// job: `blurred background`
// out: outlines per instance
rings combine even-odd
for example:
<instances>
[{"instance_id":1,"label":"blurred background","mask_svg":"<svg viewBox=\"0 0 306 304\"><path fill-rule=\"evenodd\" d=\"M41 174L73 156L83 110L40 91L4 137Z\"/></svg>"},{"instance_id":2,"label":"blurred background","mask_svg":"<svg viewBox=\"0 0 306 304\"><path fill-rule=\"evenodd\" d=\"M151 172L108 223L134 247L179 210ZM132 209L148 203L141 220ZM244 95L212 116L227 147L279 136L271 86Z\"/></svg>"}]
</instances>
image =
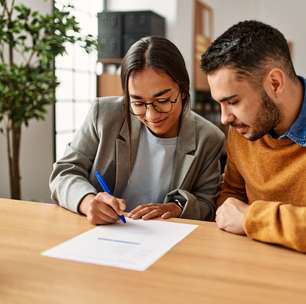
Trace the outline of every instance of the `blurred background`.
<instances>
[{"instance_id":1,"label":"blurred background","mask_svg":"<svg viewBox=\"0 0 306 304\"><path fill-rule=\"evenodd\" d=\"M306 63L304 59L306 52L306 27L304 23L306 2L302 0L196 0L74 0L69 1L19 0L17 1L43 13L51 12L55 6L59 8L66 4L72 4L74 7L72 11L80 25L82 33L95 35L98 41L98 50L89 54L75 44L66 44L66 55L57 57L55 61L55 72L60 83L55 93L56 99L55 105L49 106L46 120L39 122L31 121L28 128L24 128L21 143L21 154L20 158L22 199L34 201L50 202L48 182L53 162L63 154L65 147L82 123L91 104L97 96L120 95L120 62L129 46L140 37L151 35L165 36L177 45L184 57L191 80L191 93L193 109L223 129L219 121L219 106L211 100L209 90L205 76L200 70L200 56L213 40L233 24L243 20L254 19L265 22L277 28L284 34L288 41L296 70L299 75L306 75ZM5 135L0 134L0 197L10 197Z\"/></svg>"}]
</instances>

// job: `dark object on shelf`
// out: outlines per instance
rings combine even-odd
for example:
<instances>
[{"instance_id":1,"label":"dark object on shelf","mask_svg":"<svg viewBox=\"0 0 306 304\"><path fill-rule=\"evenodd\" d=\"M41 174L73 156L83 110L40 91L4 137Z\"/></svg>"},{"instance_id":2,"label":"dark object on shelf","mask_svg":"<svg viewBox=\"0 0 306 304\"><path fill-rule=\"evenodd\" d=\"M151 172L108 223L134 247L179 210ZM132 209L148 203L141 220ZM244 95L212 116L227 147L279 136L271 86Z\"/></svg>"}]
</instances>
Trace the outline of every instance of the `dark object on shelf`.
<instances>
[{"instance_id":1,"label":"dark object on shelf","mask_svg":"<svg viewBox=\"0 0 306 304\"><path fill-rule=\"evenodd\" d=\"M221 110L219 105L212 97L210 91L200 91L196 90L195 93L195 104L193 110L203 117L215 124L218 127L227 135L227 126L222 125L221 122ZM226 148L224 145L224 150L223 150L220 158L221 168L221 172L223 173L225 168L227 157Z\"/></svg>"},{"instance_id":2,"label":"dark object on shelf","mask_svg":"<svg viewBox=\"0 0 306 304\"><path fill-rule=\"evenodd\" d=\"M98 59L103 59L103 57L108 58L121 58L122 53L122 49L121 36L102 36L98 38Z\"/></svg>"},{"instance_id":3,"label":"dark object on shelf","mask_svg":"<svg viewBox=\"0 0 306 304\"><path fill-rule=\"evenodd\" d=\"M103 55L112 56L118 58L122 57L121 56L122 43L121 40L123 27L122 12L103 12L98 14L98 58L102 58Z\"/></svg>"},{"instance_id":4,"label":"dark object on shelf","mask_svg":"<svg viewBox=\"0 0 306 304\"><path fill-rule=\"evenodd\" d=\"M221 117L220 108L219 104L215 101L213 99L211 96L210 91L195 91L195 100L194 111L196 112L210 121L219 127L223 130L223 128L221 124Z\"/></svg>"},{"instance_id":5,"label":"dark object on shelf","mask_svg":"<svg viewBox=\"0 0 306 304\"><path fill-rule=\"evenodd\" d=\"M124 13L124 29L125 33L146 33L152 35L165 35L165 18L157 14L152 11L133 11Z\"/></svg>"},{"instance_id":6,"label":"dark object on shelf","mask_svg":"<svg viewBox=\"0 0 306 304\"><path fill-rule=\"evenodd\" d=\"M165 18L151 11L136 11L118 12L106 11L98 14L98 60L111 59L122 58L131 45L142 37L154 35L161 36L165 36Z\"/></svg>"},{"instance_id":7,"label":"dark object on shelf","mask_svg":"<svg viewBox=\"0 0 306 304\"><path fill-rule=\"evenodd\" d=\"M123 38L123 55L121 56L124 56L132 44L141 38L149 35L145 35L141 33L128 33L130 34L125 34Z\"/></svg>"}]
</instances>

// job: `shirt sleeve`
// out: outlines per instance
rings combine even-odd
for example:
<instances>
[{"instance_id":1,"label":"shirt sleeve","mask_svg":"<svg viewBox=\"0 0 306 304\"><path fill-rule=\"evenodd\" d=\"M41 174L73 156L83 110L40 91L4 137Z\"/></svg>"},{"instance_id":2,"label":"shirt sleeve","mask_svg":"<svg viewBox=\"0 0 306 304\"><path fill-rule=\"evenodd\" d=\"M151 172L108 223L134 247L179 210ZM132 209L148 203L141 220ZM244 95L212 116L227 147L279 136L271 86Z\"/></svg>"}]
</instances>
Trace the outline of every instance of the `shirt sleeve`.
<instances>
[{"instance_id":1,"label":"shirt sleeve","mask_svg":"<svg viewBox=\"0 0 306 304\"><path fill-rule=\"evenodd\" d=\"M200 171L199 175L196 177L196 181L189 192L185 189L175 189L167 195L165 202L173 200L173 195L179 195L186 200L180 217L190 219L213 221L215 217L216 201L220 188L220 172L221 174L220 158L224 145L224 139L220 136L217 143L212 147L203 167Z\"/></svg>"},{"instance_id":2,"label":"shirt sleeve","mask_svg":"<svg viewBox=\"0 0 306 304\"><path fill-rule=\"evenodd\" d=\"M233 197L242 201L248 204L248 201L245 189L245 184L244 180L239 171L235 165L229 145L228 144L227 151L227 161L224 174L221 188L221 192L217 200L217 204L218 206L222 205L225 200L230 197ZM228 142L231 142L231 146L232 144L233 137L231 134L231 130L229 130L228 138Z\"/></svg>"},{"instance_id":3,"label":"shirt sleeve","mask_svg":"<svg viewBox=\"0 0 306 304\"><path fill-rule=\"evenodd\" d=\"M97 191L94 186L89 183L89 174L93 164L99 142L96 126L97 108L98 104L96 102L89 112L82 126L73 138L72 142L68 144L64 156L53 165L53 170L50 177L50 187L52 199L65 208L78 213L78 208L79 204L85 195L91 193L95 194Z\"/></svg>"},{"instance_id":4,"label":"shirt sleeve","mask_svg":"<svg viewBox=\"0 0 306 304\"><path fill-rule=\"evenodd\" d=\"M276 244L297 250L306 253L306 207L296 206L287 203L266 201L259 200L253 202L249 207L247 213L246 212L245 225L246 233L250 238L264 242Z\"/></svg>"}]
</instances>

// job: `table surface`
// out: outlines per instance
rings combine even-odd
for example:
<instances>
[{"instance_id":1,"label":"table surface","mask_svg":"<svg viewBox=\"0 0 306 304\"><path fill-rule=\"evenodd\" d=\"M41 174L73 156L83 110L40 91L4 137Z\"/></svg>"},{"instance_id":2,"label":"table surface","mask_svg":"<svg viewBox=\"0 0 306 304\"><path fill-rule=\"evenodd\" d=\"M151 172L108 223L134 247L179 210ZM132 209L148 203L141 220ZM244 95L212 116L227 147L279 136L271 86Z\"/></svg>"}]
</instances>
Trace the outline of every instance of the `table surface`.
<instances>
[{"instance_id":1,"label":"table surface","mask_svg":"<svg viewBox=\"0 0 306 304\"><path fill-rule=\"evenodd\" d=\"M215 223L177 219L173 221L200 225L191 234L180 242L155 263L147 271L141 272L111 267L51 258L42 256L41 252L92 228L85 217L72 213L56 205L40 203L0 199L0 304L67 303L187 303L279 303L306 303L306 255L283 248L250 240L246 237L229 234L218 229Z\"/></svg>"}]
</instances>

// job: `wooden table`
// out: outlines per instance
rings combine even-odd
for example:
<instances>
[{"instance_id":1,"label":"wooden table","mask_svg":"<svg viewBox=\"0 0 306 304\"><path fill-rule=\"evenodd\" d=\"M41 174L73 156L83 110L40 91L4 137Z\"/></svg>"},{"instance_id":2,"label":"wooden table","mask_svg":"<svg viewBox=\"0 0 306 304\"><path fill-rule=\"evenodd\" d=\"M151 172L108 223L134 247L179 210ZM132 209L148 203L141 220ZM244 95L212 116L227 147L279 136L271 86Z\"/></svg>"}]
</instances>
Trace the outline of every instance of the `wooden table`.
<instances>
[{"instance_id":1,"label":"wooden table","mask_svg":"<svg viewBox=\"0 0 306 304\"><path fill-rule=\"evenodd\" d=\"M256 303L306 303L306 256L287 249L252 241L245 237L230 234L219 230L214 223L180 220L175 221L199 224L198 228L153 265L147 271L141 272L58 259L41 256L41 252L92 228L84 217L74 214L55 205L29 202L0 199L0 304L10 304L63 303L67 304L88 303L157 303L241 303L245 304Z\"/></svg>"}]
</instances>

